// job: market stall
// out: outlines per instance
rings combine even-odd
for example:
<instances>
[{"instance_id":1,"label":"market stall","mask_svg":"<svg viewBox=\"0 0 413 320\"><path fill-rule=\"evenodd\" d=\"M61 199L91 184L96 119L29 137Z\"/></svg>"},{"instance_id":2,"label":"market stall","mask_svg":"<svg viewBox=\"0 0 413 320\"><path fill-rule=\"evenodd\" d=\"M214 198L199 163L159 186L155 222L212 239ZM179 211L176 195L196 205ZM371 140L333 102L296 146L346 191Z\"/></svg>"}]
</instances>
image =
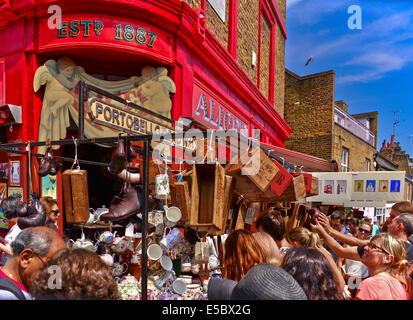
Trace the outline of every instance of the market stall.
<instances>
[{"instance_id":1,"label":"market stall","mask_svg":"<svg viewBox=\"0 0 413 320\"><path fill-rule=\"evenodd\" d=\"M68 246L86 248L95 252L112 268L114 277L118 283L122 299L206 299L207 284L210 277L220 277L226 236L233 230L252 227L261 210L274 206L285 210L285 217L289 228L303 224L308 217L307 208L291 204L309 196L318 194L318 180L310 174L294 171L297 166L290 164L256 142L236 132L200 131L194 136L184 136L173 127L171 121L110 93L86 83L80 82L78 110L78 139L31 142L0 145L0 151L18 153L27 156L27 200L33 188L32 183L38 183L38 177L33 178L33 172L43 176L53 174L62 169L63 200L65 229L76 229L79 236L70 237L71 233L63 229L63 233L68 239ZM109 206L99 205L91 208L89 195L93 182L88 180L88 170L83 170L85 166L101 167L121 182L120 193L113 195ZM108 163L82 159L77 152L81 145L94 145L115 146ZM85 120L91 125L95 123L114 128L126 134L113 137L84 137ZM53 156L53 148L67 145L74 146L72 157ZM164 129L155 134L144 134L134 131L150 125ZM118 125L112 120L115 112L124 112L125 126ZM34 148L45 146L45 154L33 152ZM36 158L41 160L38 171L32 164ZM191 132L189 128L181 128L184 133ZM70 167L62 165L59 161L66 162Z\"/></svg>"}]
</instances>

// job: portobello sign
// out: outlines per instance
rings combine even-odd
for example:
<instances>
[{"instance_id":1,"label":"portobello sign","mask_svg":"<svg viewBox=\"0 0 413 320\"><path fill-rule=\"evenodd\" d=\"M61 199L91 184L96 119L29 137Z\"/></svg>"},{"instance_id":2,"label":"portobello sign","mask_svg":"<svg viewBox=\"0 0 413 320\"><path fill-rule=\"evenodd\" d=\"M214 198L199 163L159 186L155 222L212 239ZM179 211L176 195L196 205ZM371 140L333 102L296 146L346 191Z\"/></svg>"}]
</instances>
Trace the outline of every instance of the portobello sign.
<instances>
[{"instance_id":1,"label":"portobello sign","mask_svg":"<svg viewBox=\"0 0 413 320\"><path fill-rule=\"evenodd\" d=\"M143 115L133 110L128 109L119 103L115 102L114 103L105 101L97 98L90 98L88 101L88 113L94 123L95 123L132 134L160 134L171 134L175 132L174 128L166 123L167 121L150 113ZM180 139L177 141L168 141L175 146L191 150L195 150L195 144L194 140Z\"/></svg>"}]
</instances>

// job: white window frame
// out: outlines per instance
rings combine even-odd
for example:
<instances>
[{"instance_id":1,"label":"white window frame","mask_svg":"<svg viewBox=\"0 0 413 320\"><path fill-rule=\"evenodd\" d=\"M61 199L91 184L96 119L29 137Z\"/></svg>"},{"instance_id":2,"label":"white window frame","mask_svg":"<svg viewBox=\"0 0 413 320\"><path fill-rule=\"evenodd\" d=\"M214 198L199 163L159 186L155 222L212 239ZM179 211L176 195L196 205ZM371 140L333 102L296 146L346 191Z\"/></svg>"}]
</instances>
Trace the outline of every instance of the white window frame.
<instances>
[{"instance_id":1,"label":"white window frame","mask_svg":"<svg viewBox=\"0 0 413 320\"><path fill-rule=\"evenodd\" d=\"M367 158L366 157L365 164L366 171L371 171L371 160Z\"/></svg>"},{"instance_id":2,"label":"white window frame","mask_svg":"<svg viewBox=\"0 0 413 320\"><path fill-rule=\"evenodd\" d=\"M342 147L341 160L341 164L340 171L343 172L348 172L349 166L349 149Z\"/></svg>"}]
</instances>

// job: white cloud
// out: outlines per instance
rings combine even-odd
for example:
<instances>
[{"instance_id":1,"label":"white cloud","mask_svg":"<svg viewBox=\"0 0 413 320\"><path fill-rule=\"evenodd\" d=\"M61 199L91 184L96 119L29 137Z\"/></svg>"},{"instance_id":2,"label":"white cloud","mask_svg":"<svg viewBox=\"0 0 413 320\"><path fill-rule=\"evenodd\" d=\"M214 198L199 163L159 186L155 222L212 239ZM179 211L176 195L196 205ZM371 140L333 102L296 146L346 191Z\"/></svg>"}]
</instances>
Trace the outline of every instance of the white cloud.
<instances>
[{"instance_id":1,"label":"white cloud","mask_svg":"<svg viewBox=\"0 0 413 320\"><path fill-rule=\"evenodd\" d=\"M287 8L288 8L302 1L303 0L287 0Z\"/></svg>"},{"instance_id":2,"label":"white cloud","mask_svg":"<svg viewBox=\"0 0 413 320\"><path fill-rule=\"evenodd\" d=\"M310 29L307 33L299 35L291 47L287 42L287 46L291 51L293 61L301 61L306 56L313 55L315 59L322 62L334 60L337 64L330 69L341 67L336 79L337 83L364 82L373 81L385 77L387 73L401 69L413 60L413 45L411 41L406 41L413 39L413 34L411 27L413 20L413 9L395 12L393 8L382 8L381 13L375 12L379 17L368 24L364 22L368 19L363 20L363 30L349 30L334 38ZM328 10L324 8L323 12L322 21L327 19ZM373 15L369 8L365 6L361 9ZM328 25L335 27L329 20ZM299 17L296 23L302 23ZM368 16L371 22L372 16Z\"/></svg>"}]
</instances>

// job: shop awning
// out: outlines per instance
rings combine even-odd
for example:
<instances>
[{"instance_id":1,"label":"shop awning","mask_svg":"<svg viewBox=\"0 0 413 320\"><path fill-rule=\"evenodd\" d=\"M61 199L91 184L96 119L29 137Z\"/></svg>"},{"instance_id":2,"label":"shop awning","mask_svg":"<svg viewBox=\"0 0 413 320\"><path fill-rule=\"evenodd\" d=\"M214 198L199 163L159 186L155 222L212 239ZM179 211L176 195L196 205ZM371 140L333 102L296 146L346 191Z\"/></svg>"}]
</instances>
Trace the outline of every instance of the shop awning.
<instances>
[{"instance_id":1,"label":"shop awning","mask_svg":"<svg viewBox=\"0 0 413 320\"><path fill-rule=\"evenodd\" d=\"M327 172L332 171L331 163L327 160L306 154L284 148L280 147L274 146L270 144L260 142L260 146L265 148L292 165L298 166L296 168L306 172Z\"/></svg>"},{"instance_id":2,"label":"shop awning","mask_svg":"<svg viewBox=\"0 0 413 320\"><path fill-rule=\"evenodd\" d=\"M17 124L21 124L22 122L22 110L21 106L18 106L10 104L2 104L4 105L0 105L0 127L5 126Z\"/></svg>"}]
</instances>

